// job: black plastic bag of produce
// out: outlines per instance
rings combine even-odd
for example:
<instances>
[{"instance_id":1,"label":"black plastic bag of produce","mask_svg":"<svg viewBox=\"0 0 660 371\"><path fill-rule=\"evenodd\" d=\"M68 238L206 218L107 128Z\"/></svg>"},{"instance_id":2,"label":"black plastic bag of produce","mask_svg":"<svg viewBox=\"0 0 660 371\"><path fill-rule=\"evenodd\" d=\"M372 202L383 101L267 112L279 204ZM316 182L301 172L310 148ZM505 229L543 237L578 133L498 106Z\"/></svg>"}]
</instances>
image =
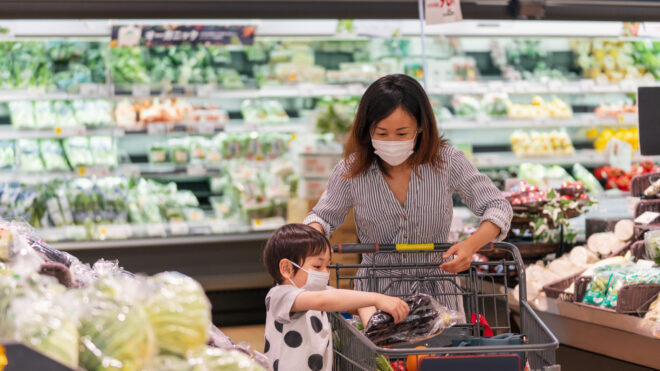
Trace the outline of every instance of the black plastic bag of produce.
<instances>
[{"instance_id":1,"label":"black plastic bag of produce","mask_svg":"<svg viewBox=\"0 0 660 371\"><path fill-rule=\"evenodd\" d=\"M380 311L376 312L371 318L368 323L365 332L366 336L377 346L388 346L407 343L416 343L434 337L439 334L444 330L456 324L459 317L457 312L449 309L441 305L432 297L422 293L403 299L410 307L409 315L401 322L395 325L392 316L386 312Z\"/></svg>"}]
</instances>

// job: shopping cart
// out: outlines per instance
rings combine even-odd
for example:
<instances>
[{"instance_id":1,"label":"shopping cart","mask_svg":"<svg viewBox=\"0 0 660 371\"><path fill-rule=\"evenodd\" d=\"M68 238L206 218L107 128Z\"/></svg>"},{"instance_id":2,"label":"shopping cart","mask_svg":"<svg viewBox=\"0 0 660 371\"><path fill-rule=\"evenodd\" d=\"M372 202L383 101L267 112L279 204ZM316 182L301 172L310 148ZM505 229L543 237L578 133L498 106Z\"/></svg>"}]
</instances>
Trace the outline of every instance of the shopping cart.
<instances>
[{"instance_id":1,"label":"shopping cart","mask_svg":"<svg viewBox=\"0 0 660 371\"><path fill-rule=\"evenodd\" d=\"M467 271L453 275L437 268L442 261L442 254L452 245L446 244L389 245L367 244L345 244L332 247L335 253L373 253L373 263L354 265L335 264L330 268L336 271L336 287L343 281L348 281L349 287L354 288L356 283L360 281L362 290L384 293L403 298L416 292L409 292L411 287L420 292L434 296L443 304L462 301L467 320L450 328L433 338L418 344L411 344L389 348L378 347L344 317L338 314L331 314L330 318L333 330L334 348L334 369L341 371L364 370L377 370L377 356L382 355L393 361L413 361L418 364L421 371L436 369L448 370L453 368L437 368L441 361L461 362L461 371L476 369L485 370L511 369L494 366L507 357L519 359L520 370L528 363L532 370L557 371L561 368L555 364L555 350L558 346L557 339L533 311L526 300L525 272L521 257L517 248L510 243L495 243L483 248L505 250L508 256L497 261L473 262ZM499 342L490 337L512 332L509 311L509 288L517 280L519 284L520 320L519 343L512 345ZM468 339L474 346L453 346L462 339ZM384 259L378 259L379 254L390 254ZM356 274L357 267L362 269L360 275ZM388 264L375 263L386 260ZM488 362L488 367L478 366ZM421 345L426 348L421 349L415 348Z\"/></svg>"}]
</instances>

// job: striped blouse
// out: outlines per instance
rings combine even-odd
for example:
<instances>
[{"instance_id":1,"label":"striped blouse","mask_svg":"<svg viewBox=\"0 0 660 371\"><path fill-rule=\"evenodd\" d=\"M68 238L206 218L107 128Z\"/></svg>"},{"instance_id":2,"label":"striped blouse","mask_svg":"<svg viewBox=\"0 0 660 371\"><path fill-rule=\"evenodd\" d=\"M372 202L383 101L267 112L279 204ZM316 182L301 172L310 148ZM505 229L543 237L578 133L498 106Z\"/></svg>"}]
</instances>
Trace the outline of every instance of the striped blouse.
<instances>
[{"instance_id":1,"label":"striped blouse","mask_svg":"<svg viewBox=\"0 0 660 371\"><path fill-rule=\"evenodd\" d=\"M501 232L497 239L502 240L508 233L512 216L512 208L488 177L482 174L473 166L462 152L450 146L445 146L438 152L445 169L435 170L428 164L421 165L418 170L419 175L412 171L408 192L404 206L399 203L388 186L376 162L363 174L355 178L347 179L342 175L347 173L348 166L344 160L337 164L331 175L327 188L317 204L303 222L307 224L318 222L323 228L328 238L338 226L343 223L351 207L354 207L354 216L359 240L364 243L439 243L446 242L453 215L452 193L457 191L464 202L472 212L484 221L490 221L499 227Z\"/></svg>"},{"instance_id":2,"label":"striped blouse","mask_svg":"<svg viewBox=\"0 0 660 371\"><path fill-rule=\"evenodd\" d=\"M426 164L419 166L417 175L413 170L404 206L399 203L388 186L376 162L364 173L357 177L348 179L343 176L348 171L348 165L344 159L333 169L327 188L317 204L302 223L308 224L318 221L328 238L343 222L352 206L359 240L363 243L438 243L447 242L453 214L452 194L457 191L469 209L483 221L490 221L499 227L501 232L496 240L502 240L508 233L512 216L512 208L489 178L478 171L462 152L448 145L441 148L438 155L444 165L439 171ZM378 270L377 276L387 279L375 286L363 280L356 280L355 286L357 290L378 291L390 295L403 296L422 291L438 297L447 291L455 293L456 289L452 288L454 280L440 284L401 278L401 271L396 270L388 271ZM391 253L363 254L363 266L372 263L394 265L402 264L401 257ZM440 253L403 254L407 264L416 263L432 263L440 265L443 261ZM440 269L411 272L416 276L437 277L442 280ZM452 309L463 310L462 300L454 300L450 303L440 299ZM368 274L362 268L359 277ZM399 276L398 282L389 282ZM405 281L402 287L395 287Z\"/></svg>"}]
</instances>

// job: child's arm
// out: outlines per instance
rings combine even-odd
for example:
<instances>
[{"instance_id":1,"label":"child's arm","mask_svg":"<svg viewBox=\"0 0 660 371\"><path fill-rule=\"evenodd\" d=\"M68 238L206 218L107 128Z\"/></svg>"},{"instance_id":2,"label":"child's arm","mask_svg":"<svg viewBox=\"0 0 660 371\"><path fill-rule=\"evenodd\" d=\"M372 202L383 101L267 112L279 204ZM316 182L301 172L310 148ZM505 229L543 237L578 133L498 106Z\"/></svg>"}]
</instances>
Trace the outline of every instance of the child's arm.
<instances>
[{"instance_id":1,"label":"child's arm","mask_svg":"<svg viewBox=\"0 0 660 371\"><path fill-rule=\"evenodd\" d=\"M376 313L377 309L376 307L372 306L370 307L360 308L356 311L365 327L365 329L367 325L372 316Z\"/></svg>"},{"instance_id":2,"label":"child's arm","mask_svg":"<svg viewBox=\"0 0 660 371\"><path fill-rule=\"evenodd\" d=\"M366 307L375 307L392 315L396 324L405 319L409 312L409 307L405 302L400 299L376 293L338 289L336 290L312 291L303 291L297 296L290 312L297 312L311 310L316 310L330 312L347 312Z\"/></svg>"}]
</instances>

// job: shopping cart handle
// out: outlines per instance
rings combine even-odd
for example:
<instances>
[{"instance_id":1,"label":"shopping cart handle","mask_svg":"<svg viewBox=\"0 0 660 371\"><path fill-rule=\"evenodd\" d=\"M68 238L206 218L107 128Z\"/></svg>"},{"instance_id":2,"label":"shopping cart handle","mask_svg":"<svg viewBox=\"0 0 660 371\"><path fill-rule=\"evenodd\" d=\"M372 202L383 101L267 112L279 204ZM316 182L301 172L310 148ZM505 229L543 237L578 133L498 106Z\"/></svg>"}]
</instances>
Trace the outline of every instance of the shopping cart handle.
<instances>
[{"instance_id":1,"label":"shopping cart handle","mask_svg":"<svg viewBox=\"0 0 660 371\"><path fill-rule=\"evenodd\" d=\"M447 243L439 244L379 244L339 244L333 247L333 252L338 253L368 253L383 252L406 251L446 251L452 245Z\"/></svg>"}]
</instances>

